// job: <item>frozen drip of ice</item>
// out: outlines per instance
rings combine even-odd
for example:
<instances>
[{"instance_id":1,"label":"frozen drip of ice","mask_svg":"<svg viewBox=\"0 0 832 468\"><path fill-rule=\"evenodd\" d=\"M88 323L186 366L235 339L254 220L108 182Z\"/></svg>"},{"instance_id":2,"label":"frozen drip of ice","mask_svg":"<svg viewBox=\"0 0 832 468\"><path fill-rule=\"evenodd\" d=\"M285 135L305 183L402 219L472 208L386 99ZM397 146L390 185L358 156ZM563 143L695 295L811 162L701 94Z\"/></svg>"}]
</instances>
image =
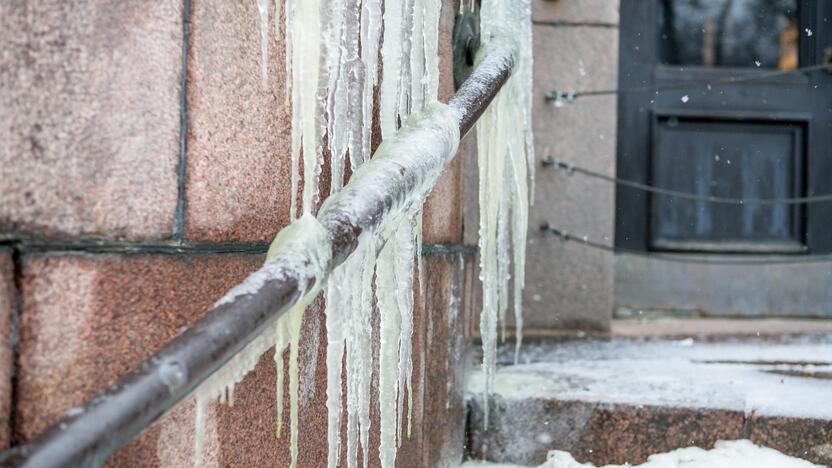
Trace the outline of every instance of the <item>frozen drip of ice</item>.
<instances>
[{"instance_id":1,"label":"frozen drip of ice","mask_svg":"<svg viewBox=\"0 0 832 468\"><path fill-rule=\"evenodd\" d=\"M195 465L201 466L206 408L212 401L234 405L234 389L256 365L262 355L274 346L277 364L278 380L282 382L283 363L282 358L284 350L289 346L290 352L289 370L292 467L297 459L297 390L298 382L297 351L298 337L305 308L317 295L326 279L331 261L331 246L326 231L312 215L306 214L279 232L270 247L265 265L243 283L229 291L216 305L221 305L229 302L240 296L255 293L269 281L293 276L298 282L300 290L307 292L291 309L272 323L258 336L201 384L195 391L196 403L196 418ZM277 386L277 435L280 436L282 401L282 385Z\"/></svg>"},{"instance_id":2,"label":"frozen drip of ice","mask_svg":"<svg viewBox=\"0 0 832 468\"><path fill-rule=\"evenodd\" d=\"M477 128L479 183L480 226L479 230L480 278L483 284L483 303L480 326L483 348L484 393L489 394L493 387L493 377L496 361L497 326L505 323L506 312L509 306L509 280L513 275L512 298L516 330L516 356L522 341L522 292L524 285L525 251L529 203L533 189L534 165L534 153L531 124L532 55L531 0L494 0L483 3L481 14L481 30L483 45L479 55L487 54L492 47L512 41L516 51L512 75L478 121ZM486 404L484 420L488 424L488 409Z\"/></svg>"}]
</instances>

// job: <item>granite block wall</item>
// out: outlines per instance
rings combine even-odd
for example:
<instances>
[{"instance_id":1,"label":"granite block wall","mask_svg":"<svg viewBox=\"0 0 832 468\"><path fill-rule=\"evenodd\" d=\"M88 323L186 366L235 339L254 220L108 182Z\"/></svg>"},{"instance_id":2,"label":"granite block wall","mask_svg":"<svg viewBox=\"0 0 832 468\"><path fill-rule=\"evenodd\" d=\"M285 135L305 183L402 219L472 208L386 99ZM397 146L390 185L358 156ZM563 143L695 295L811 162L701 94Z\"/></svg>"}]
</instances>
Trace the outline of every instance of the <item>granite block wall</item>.
<instances>
[{"instance_id":1,"label":"granite block wall","mask_svg":"<svg viewBox=\"0 0 832 468\"><path fill-rule=\"evenodd\" d=\"M193 0L66 2L35 0L0 4L0 37L6 45L0 55L0 137L8 143L0 146L0 408L0 449L24 443L87 400L200 318L212 303L262 263L269 242L289 221L289 140L291 109L284 101L283 47L270 46L268 88L261 90L258 15L256 1ZM400 450L399 466L449 466L462 458L464 421L459 371L465 341L460 312L472 285L467 268L474 263L471 250L462 244L463 220L462 197L467 153L449 166L427 202L424 217L426 282L417 302L414 330L414 398L412 434ZM275 438L275 372L273 355L269 352L238 388L234 407L217 404L209 411L205 462L217 466L285 466L289 460L288 437ZM325 304L319 299L307 310L301 347L301 421L299 466L321 466L326 460L325 353ZM193 400L186 400L110 459L109 466L186 466L193 463ZM440 40L441 100L453 94L451 37L458 1L443 3Z\"/></svg>"}]
</instances>

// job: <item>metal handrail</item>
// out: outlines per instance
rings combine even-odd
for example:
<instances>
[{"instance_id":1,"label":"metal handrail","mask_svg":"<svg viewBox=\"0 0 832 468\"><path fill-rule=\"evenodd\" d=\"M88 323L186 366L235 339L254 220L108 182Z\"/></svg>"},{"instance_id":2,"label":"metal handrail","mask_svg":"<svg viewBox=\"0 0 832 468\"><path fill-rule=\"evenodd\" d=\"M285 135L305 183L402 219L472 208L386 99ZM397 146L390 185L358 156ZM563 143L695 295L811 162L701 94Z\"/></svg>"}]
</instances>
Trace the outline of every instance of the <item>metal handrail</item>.
<instances>
[{"instance_id":1,"label":"metal handrail","mask_svg":"<svg viewBox=\"0 0 832 468\"><path fill-rule=\"evenodd\" d=\"M0 455L0 465L18 467L98 466L123 445L132 439L190 393L311 290L317 279L278 258L267 263L231 291L200 320L81 408L70 412L59 422L42 432L27 444L13 448ZM383 187L358 194L361 182L352 180L341 191L331 196L316 217L327 232L332 248L332 268L344 262L357 247L359 234L378 226L395 204L406 199L414 185L381 180ZM469 131L510 75L514 62L514 50L507 46L491 48L467 80L463 83L447 105L457 116L461 138ZM456 155L426 154L420 166L440 170ZM357 195L363 197L359 208L352 202ZM411 181L425 174L409 174Z\"/></svg>"}]
</instances>

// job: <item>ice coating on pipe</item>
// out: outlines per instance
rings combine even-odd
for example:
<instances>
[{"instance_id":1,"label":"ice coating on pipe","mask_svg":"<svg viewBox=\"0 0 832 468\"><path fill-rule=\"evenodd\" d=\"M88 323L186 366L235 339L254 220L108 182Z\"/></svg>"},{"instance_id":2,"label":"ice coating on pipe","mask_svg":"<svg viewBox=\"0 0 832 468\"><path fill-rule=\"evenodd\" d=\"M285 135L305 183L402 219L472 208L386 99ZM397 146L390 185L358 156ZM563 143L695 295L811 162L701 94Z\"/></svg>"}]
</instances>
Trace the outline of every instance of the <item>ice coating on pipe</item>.
<instances>
[{"instance_id":1,"label":"ice coating on pipe","mask_svg":"<svg viewBox=\"0 0 832 468\"><path fill-rule=\"evenodd\" d=\"M297 194L302 182L302 207L298 209L294 195L290 211L293 219L301 210L303 220L315 207L325 135L331 152L332 195L341 191L347 154L354 174L347 193L335 199L360 197L357 187L371 200L381 185L368 182L379 176L402 183L413 194L391 202L383 225L362 234L356 250L333 274L327 288L327 388L329 466L337 466L342 443L341 418L346 416L347 466L354 466L360 450L365 466L369 458L370 400L372 380L372 313L378 307L381 330L379 384L382 446L379 455L383 466L392 466L405 433L409 436L412 406L412 338L414 278L421 278L421 252L422 204L445 164L455 152L459 137L457 117L444 106L434 106L438 92L438 31L441 6L440 0L409 0L385 3L383 17L381 0L275 0L275 37L279 32L281 1L285 1L287 91L292 107L292 194ZM276 345L277 399L283 401L283 348L290 347L289 390L292 424L292 460L296 459L297 337L304 308L298 306L244 349L236 358L203 388L201 402L216 398L233 403L233 385L242 379L271 345ZM370 175L361 168L369 161L374 90L378 84L380 95L380 116L384 142L370 165L381 173ZM261 80L267 82L268 45L264 39L268 26L268 0L257 0L261 38ZM409 177L401 168L441 154L442 161ZM262 274L253 275L248 287L260 287L275 272L268 262ZM282 404L277 403L277 436L281 437ZM342 380L347 380L346 411L342 407ZM418 147L419 157L397 164L390 160L411 157ZM384 73L378 83L380 52ZM229 298L248 292L240 287ZM381 25L386 31L381 51ZM345 375L341 375L344 356L347 362ZM400 123L407 122L398 137ZM411 112L421 115L409 120ZM404 418L405 404L410 410Z\"/></svg>"},{"instance_id":2,"label":"ice coating on pipe","mask_svg":"<svg viewBox=\"0 0 832 468\"><path fill-rule=\"evenodd\" d=\"M411 349L414 261L417 249L413 241L414 224L425 200L445 165L455 155L459 140L458 116L446 106L436 103L426 107L425 111L411 117L395 136L383 142L372 159L358 168L341 192L325 201L319 215L328 223L342 223L353 226L376 226L379 204L385 208L378 228L364 230L359 237L358 247L333 273L327 285L327 320L328 334L327 363L327 400L329 424L329 466L338 466L341 447L341 362L346 351L347 412L347 466L355 466L360 449L367 464L371 380L373 367L372 345L373 280L375 272L376 296L380 322L379 377L380 433L381 443L379 456L382 466L393 466L405 423L401 412L412 374ZM407 247L399 251L390 246ZM398 188L391 193L390 186Z\"/></svg>"},{"instance_id":3,"label":"ice coating on pipe","mask_svg":"<svg viewBox=\"0 0 832 468\"><path fill-rule=\"evenodd\" d=\"M393 466L397 447L401 445L404 423L402 412L407 394L407 424L409 436L412 406L412 339L414 262L421 273L421 216L422 200L404 211L384 234L368 233L362 236L364 240L335 274L327 288L328 362L327 390L329 467L338 465L341 445L342 387L341 363L346 353L347 408L346 437L348 466L354 466L360 446L365 467L369 459L370 387L372 380L372 311L377 306L380 318L379 380L380 432L382 441L379 456L383 466ZM378 74L379 28L383 23L385 34L381 50L382 76L379 84L382 136L386 141L396 135L400 124L414 111L423 111L428 104L435 102L438 91L438 25L441 3L437 0L411 0L385 3L382 17L380 0L363 1L333 2L329 41L340 47L328 47L328 69L330 73L327 107L330 117L328 132L332 154L333 194L341 188L345 153L349 153L351 169L356 172L369 158L374 88ZM361 50L358 54L357 36L360 36ZM360 18L354 17L360 3ZM373 279L376 286L373 300Z\"/></svg>"},{"instance_id":4,"label":"ice coating on pipe","mask_svg":"<svg viewBox=\"0 0 832 468\"><path fill-rule=\"evenodd\" d=\"M505 340L505 321L509 303L509 283L513 276L512 298L516 330L515 359L522 342L522 292L524 285L525 253L528 219L528 209L534 177L534 151L531 127L532 53L531 0L493 0L483 4L481 12L481 30L483 46L478 57L487 56L492 49L512 44L515 64L512 75L477 122L480 223L479 231L480 279L483 285L483 302L480 323L480 332L483 344L484 395L492 392L494 382L498 325L502 323ZM488 424L487 397L485 401L484 424Z\"/></svg>"},{"instance_id":5,"label":"ice coating on pipe","mask_svg":"<svg viewBox=\"0 0 832 468\"><path fill-rule=\"evenodd\" d=\"M302 318L307 305L317 296L327 278L331 265L332 247L326 231L316 218L309 214L305 214L279 232L269 249L265 265L237 287L233 288L216 305L227 303L242 295L251 294L266 286L266 282L291 276L298 281L299 288L307 293L288 312L276 320L230 360L201 384L195 391L197 408L196 413L195 459L197 467L201 465L206 407L212 400L233 405L234 388L256 365L262 355L274 346L279 376L283 370L282 352L289 346L290 351L289 374L290 389L291 445L292 467L297 460L297 389L298 383L297 348ZM282 415L282 385L278 385L277 424L278 438Z\"/></svg>"}]
</instances>

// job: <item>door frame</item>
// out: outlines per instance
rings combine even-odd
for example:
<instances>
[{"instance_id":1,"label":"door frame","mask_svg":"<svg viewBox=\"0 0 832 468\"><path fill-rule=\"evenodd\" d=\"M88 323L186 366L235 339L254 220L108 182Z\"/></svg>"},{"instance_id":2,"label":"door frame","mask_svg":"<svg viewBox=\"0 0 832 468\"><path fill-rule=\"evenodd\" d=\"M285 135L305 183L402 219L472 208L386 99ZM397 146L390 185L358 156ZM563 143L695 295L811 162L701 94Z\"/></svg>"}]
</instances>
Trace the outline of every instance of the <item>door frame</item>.
<instances>
[{"instance_id":1,"label":"door frame","mask_svg":"<svg viewBox=\"0 0 832 468\"><path fill-rule=\"evenodd\" d=\"M684 106L678 102L684 91L667 91L657 98L652 91L618 93L617 177L645 184L652 184L650 173L654 122L659 115L701 115L727 120L762 120L767 122L798 123L806 126L802 145L805 150L803 192L799 197L832 193L832 76L823 70L810 73L787 75L757 80L750 84L718 84L721 94L729 94L720 102L711 94L699 104L691 102ZM659 0L620 0L619 90L702 81L729 75L764 73L772 70L663 65L658 62L658 22ZM616 189L615 244L618 249L650 251L650 193L618 184ZM824 46L832 46L832 0L798 0L801 37L798 45L799 68L823 62ZM807 204L802 212L806 248L802 253L832 253L832 203ZM781 90L801 92L802 99L793 100ZM811 36L804 33L807 28L813 32ZM821 18L829 18L827 23L822 23Z\"/></svg>"}]
</instances>

